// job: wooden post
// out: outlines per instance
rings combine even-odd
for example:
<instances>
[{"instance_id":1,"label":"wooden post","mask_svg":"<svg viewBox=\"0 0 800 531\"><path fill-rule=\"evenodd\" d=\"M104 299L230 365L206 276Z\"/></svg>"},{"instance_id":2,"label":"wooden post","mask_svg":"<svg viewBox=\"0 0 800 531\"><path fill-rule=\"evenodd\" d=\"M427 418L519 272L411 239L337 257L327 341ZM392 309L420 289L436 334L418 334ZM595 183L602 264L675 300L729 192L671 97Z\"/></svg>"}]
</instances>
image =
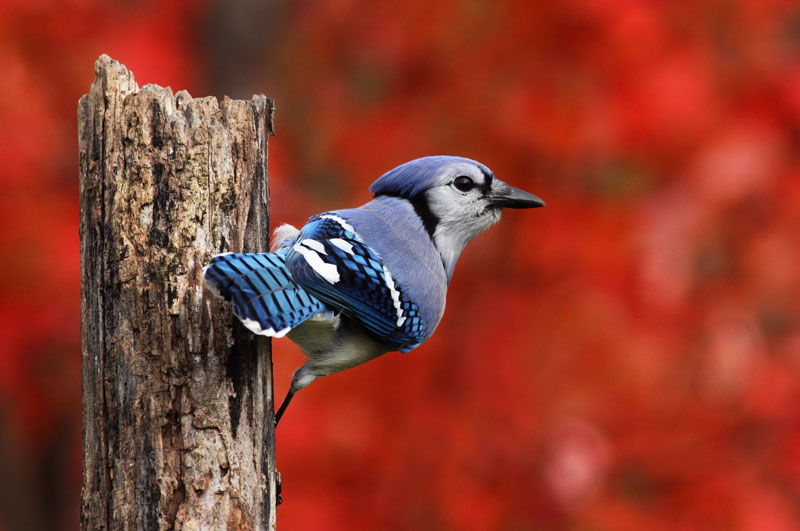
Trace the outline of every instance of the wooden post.
<instances>
[{"instance_id":1,"label":"wooden post","mask_svg":"<svg viewBox=\"0 0 800 531\"><path fill-rule=\"evenodd\" d=\"M269 340L254 336L235 322L229 309L203 292L202 268L214 253L229 251L255 251L268 249L269 213L267 161L267 136L272 133L273 101L261 95L249 101L217 100L212 97L194 99L188 94L149 84L140 89L128 69L105 55L95 62L96 77L90 91L79 102L80 198L83 438L83 478L81 520L83 529L271 529L275 527L276 485L271 351Z\"/></svg>"}]
</instances>

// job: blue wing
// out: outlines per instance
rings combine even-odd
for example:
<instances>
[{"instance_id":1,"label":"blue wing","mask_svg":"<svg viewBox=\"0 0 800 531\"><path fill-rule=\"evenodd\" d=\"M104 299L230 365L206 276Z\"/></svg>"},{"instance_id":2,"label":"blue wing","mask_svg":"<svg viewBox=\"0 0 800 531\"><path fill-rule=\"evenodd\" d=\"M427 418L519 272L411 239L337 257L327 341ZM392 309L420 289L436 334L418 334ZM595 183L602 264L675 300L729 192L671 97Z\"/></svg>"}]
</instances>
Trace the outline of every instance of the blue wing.
<instances>
[{"instance_id":1,"label":"blue wing","mask_svg":"<svg viewBox=\"0 0 800 531\"><path fill-rule=\"evenodd\" d=\"M224 299L232 302L234 314L254 333L274 337L282 337L292 328L317 313L328 310L323 303L294 282L285 263L286 249L275 253L231 253L214 256L204 271L204 281L211 291Z\"/></svg>"},{"instance_id":2,"label":"blue wing","mask_svg":"<svg viewBox=\"0 0 800 531\"><path fill-rule=\"evenodd\" d=\"M425 336L425 324L419 313L418 305L404 297L402 288L385 267L379 256L365 243L361 240L350 225L333 212L312 217L309 222L301 231L300 237L287 254L286 264L295 282L323 302L362 323L366 329L380 340L403 352L407 352L419 345Z\"/></svg>"}]
</instances>

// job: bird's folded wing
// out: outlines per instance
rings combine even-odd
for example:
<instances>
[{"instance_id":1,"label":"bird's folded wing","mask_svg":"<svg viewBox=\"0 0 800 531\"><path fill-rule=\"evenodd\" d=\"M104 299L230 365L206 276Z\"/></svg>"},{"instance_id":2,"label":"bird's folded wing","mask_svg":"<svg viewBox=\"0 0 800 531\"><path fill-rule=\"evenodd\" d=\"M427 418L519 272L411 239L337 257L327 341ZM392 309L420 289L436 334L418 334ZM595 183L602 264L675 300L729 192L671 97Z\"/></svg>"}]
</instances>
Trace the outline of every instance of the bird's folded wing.
<instances>
[{"instance_id":1,"label":"bird's folded wing","mask_svg":"<svg viewBox=\"0 0 800 531\"><path fill-rule=\"evenodd\" d=\"M361 322L367 330L383 342L405 352L416 347L425 336L425 324L420 316L418 306L403 295L402 286L398 284L375 251L361 239L347 222L333 212L313 217L302 230L300 236L287 255L286 264L295 282L328 305Z\"/></svg>"}]
</instances>

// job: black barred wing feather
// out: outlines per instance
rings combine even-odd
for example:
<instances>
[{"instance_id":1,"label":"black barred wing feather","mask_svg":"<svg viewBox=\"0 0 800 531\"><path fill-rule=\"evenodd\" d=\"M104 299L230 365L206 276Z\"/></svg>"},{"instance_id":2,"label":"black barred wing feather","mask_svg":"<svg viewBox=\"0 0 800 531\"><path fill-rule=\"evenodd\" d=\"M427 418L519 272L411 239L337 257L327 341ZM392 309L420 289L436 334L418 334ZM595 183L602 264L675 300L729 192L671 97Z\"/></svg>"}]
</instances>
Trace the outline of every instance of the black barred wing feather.
<instances>
[{"instance_id":1,"label":"black barred wing feather","mask_svg":"<svg viewBox=\"0 0 800 531\"><path fill-rule=\"evenodd\" d=\"M204 271L204 280L207 287L216 295L232 302L234 314L240 319L245 326L255 333L272 337L281 337L294 327L315 314L329 309L323 303L294 282L285 263L286 250L276 253L231 253L214 256Z\"/></svg>"},{"instance_id":2,"label":"black barred wing feather","mask_svg":"<svg viewBox=\"0 0 800 531\"><path fill-rule=\"evenodd\" d=\"M334 214L329 213L313 217L303 229L299 238L287 255L286 263L295 281L321 301L362 323L366 329L380 340L403 352L407 352L419 345L425 335L425 324L421 318L417 304L403 296L402 287L396 283L378 255L360 239L354 230L346 221Z\"/></svg>"}]
</instances>

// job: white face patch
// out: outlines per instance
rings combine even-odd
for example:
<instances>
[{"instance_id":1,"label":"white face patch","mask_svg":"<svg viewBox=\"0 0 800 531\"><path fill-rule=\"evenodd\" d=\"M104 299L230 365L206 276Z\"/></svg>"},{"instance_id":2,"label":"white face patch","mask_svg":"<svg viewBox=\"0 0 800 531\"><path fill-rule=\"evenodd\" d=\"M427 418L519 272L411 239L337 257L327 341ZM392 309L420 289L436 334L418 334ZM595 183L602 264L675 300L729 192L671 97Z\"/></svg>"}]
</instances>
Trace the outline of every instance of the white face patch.
<instances>
[{"instance_id":1,"label":"white face patch","mask_svg":"<svg viewBox=\"0 0 800 531\"><path fill-rule=\"evenodd\" d=\"M319 242L314 240L306 239L294 245L292 250L301 254L314 271L329 283L334 284L340 280L340 276L337 268L335 264L330 264L323 261L318 253L320 251L325 255L324 246Z\"/></svg>"},{"instance_id":2,"label":"white face patch","mask_svg":"<svg viewBox=\"0 0 800 531\"><path fill-rule=\"evenodd\" d=\"M438 220L433 236L434 243L441 256L449 278L452 274L456 262L467 243L498 220L500 216L500 209L490 207L482 189L485 183L485 176L479 167L466 163L450 166L439 180L440 184L429 189L425 192L429 210ZM461 191L452 184L459 175L469 177L476 186L466 191Z\"/></svg>"}]
</instances>

